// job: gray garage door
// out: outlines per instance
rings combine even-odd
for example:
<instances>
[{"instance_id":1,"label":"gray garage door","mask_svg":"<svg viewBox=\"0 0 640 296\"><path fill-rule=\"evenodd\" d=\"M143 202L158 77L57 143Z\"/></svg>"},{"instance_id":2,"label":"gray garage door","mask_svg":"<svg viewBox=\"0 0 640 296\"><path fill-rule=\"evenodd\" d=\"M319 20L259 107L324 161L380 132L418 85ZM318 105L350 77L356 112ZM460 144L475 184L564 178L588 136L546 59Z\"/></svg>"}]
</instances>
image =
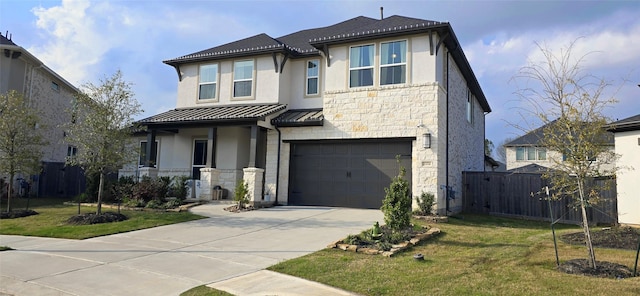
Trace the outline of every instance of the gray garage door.
<instances>
[{"instance_id":1,"label":"gray garage door","mask_svg":"<svg viewBox=\"0 0 640 296\"><path fill-rule=\"evenodd\" d=\"M379 208L385 195L384 188L389 186L391 179L398 174L400 165L406 169L406 179L411 181L411 140L402 141L369 142L361 141L298 143L291 143L290 182L288 203L292 205L307 205L349 207L358 208ZM399 165L396 160L396 155L400 155L401 161Z\"/></svg>"}]
</instances>

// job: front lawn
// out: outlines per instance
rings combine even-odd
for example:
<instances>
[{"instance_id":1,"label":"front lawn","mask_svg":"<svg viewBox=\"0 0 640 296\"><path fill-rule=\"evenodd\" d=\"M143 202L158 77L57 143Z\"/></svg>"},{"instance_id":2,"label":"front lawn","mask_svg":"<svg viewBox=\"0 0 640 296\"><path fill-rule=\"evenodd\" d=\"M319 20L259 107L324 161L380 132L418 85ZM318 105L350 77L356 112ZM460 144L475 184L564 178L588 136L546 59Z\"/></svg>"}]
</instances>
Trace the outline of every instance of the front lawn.
<instances>
[{"instance_id":1,"label":"front lawn","mask_svg":"<svg viewBox=\"0 0 640 296\"><path fill-rule=\"evenodd\" d=\"M53 198L31 198L29 208L35 210L39 214L26 217L11 219L2 219L0 223L0 234L11 235L19 235L78 239L82 239L154 227L200 219L204 217L187 212L137 211L128 211L122 210L121 213L127 216L129 220L118 222L88 225L70 225L65 221L78 213L78 205L63 205L64 200ZM11 207L15 210L23 209L26 205L26 199L13 198ZM91 213L96 211L96 207L80 207L80 213ZM118 210L103 207L103 212ZM6 212L6 204L2 203L2 210Z\"/></svg>"},{"instance_id":2,"label":"front lawn","mask_svg":"<svg viewBox=\"0 0 640 296\"><path fill-rule=\"evenodd\" d=\"M543 223L486 216L465 215L463 219L450 218L449 223L436 224L443 231L439 236L392 258L360 254L333 249L327 249L299 258L283 262L269 268L274 271L312 280L364 295L640 295L640 277L619 280L598 278L565 274L556 270L553 242L548 223ZM597 261L608 261L623 264L633 269L635 250L596 248ZM558 240L560 261L587 257L585 246L566 244ZM558 234L582 231L578 226L556 225ZM425 261L417 261L412 256L417 253L425 254Z\"/></svg>"}]
</instances>

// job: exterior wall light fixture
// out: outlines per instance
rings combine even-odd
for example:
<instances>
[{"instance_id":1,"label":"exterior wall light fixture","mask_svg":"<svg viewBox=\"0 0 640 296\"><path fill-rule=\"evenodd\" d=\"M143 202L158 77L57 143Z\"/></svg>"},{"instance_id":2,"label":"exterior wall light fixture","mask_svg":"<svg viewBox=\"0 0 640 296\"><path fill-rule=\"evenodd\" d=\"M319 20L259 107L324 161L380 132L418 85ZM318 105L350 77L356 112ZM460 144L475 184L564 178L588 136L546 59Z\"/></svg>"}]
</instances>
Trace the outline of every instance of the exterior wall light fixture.
<instances>
[{"instance_id":1,"label":"exterior wall light fixture","mask_svg":"<svg viewBox=\"0 0 640 296\"><path fill-rule=\"evenodd\" d=\"M423 134L423 148L427 149L430 148L431 148L431 135L430 133L427 133Z\"/></svg>"}]
</instances>

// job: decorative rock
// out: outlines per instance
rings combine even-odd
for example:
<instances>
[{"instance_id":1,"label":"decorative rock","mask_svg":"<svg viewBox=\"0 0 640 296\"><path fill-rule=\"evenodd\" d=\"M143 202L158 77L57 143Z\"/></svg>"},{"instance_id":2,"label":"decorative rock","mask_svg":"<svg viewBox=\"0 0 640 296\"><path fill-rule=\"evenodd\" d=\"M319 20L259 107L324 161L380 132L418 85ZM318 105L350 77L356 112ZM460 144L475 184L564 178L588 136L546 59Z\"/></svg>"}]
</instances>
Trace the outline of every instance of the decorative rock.
<instances>
[{"instance_id":1,"label":"decorative rock","mask_svg":"<svg viewBox=\"0 0 640 296\"><path fill-rule=\"evenodd\" d=\"M381 253L383 254L382 255L386 257L391 257L395 254L391 251L385 251Z\"/></svg>"},{"instance_id":2,"label":"decorative rock","mask_svg":"<svg viewBox=\"0 0 640 296\"><path fill-rule=\"evenodd\" d=\"M348 244L338 244L337 247L342 250L346 251L347 249L350 245Z\"/></svg>"},{"instance_id":3,"label":"decorative rock","mask_svg":"<svg viewBox=\"0 0 640 296\"><path fill-rule=\"evenodd\" d=\"M357 252L358 248L358 246L354 245L350 245L347 247L347 251Z\"/></svg>"}]
</instances>

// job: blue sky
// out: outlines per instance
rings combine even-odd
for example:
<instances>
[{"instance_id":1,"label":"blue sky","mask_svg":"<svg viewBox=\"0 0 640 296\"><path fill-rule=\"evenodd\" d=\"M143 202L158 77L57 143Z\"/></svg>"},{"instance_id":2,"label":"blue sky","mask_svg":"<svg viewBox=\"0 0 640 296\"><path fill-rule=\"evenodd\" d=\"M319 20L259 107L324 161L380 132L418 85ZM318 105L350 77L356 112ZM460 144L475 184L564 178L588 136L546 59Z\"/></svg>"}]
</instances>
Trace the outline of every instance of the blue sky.
<instances>
[{"instance_id":1,"label":"blue sky","mask_svg":"<svg viewBox=\"0 0 640 296\"><path fill-rule=\"evenodd\" d=\"M99 1L0 0L0 31L4 34L8 31L14 42L28 50L55 71L76 86L88 81L93 82L120 69L126 80L133 83L135 92L145 111L141 118L171 109L175 106L177 81L175 70L162 61L262 33L277 37L300 30L330 25L358 16L379 18L381 5L385 16L398 15L430 20L450 22L493 110L486 118L486 137L497 144L506 138L523 134L511 124L522 124L518 111L524 104L514 96L517 86L510 80L526 62L539 56L535 43L543 43L558 50L577 38L574 54L578 57L590 53L583 65L586 71L614 83L607 95L614 95L620 102L605 111L613 120L640 114L640 1L354 1L295 1L201 0L197 1L121 0Z\"/></svg>"}]
</instances>

